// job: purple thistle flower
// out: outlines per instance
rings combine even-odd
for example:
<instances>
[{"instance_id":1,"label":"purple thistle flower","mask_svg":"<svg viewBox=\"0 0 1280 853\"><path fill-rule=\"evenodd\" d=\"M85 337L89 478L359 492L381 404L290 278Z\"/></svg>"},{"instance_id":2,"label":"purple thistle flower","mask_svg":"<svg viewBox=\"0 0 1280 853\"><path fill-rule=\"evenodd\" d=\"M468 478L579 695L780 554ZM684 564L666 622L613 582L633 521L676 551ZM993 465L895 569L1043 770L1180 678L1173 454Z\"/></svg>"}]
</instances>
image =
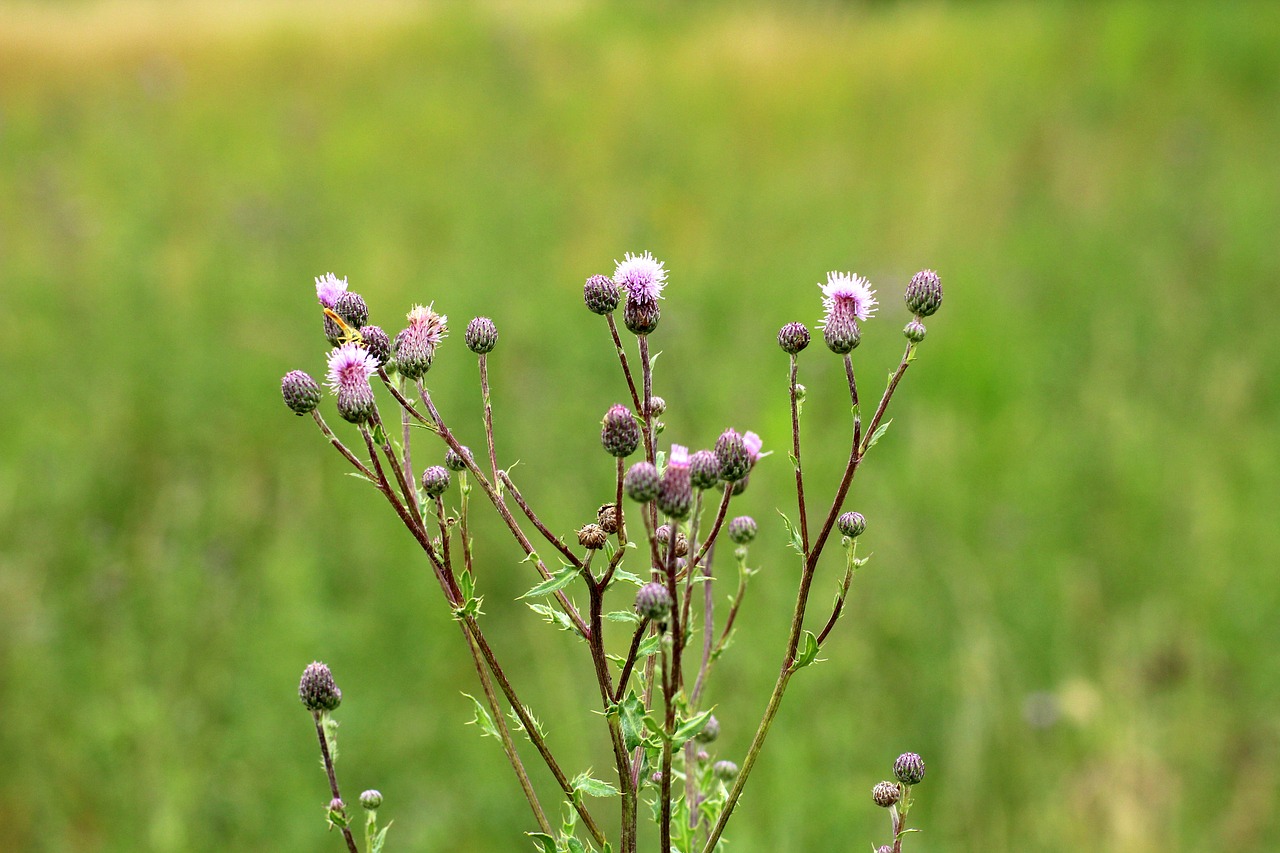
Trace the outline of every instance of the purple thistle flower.
<instances>
[{"instance_id":1,"label":"purple thistle flower","mask_svg":"<svg viewBox=\"0 0 1280 853\"><path fill-rule=\"evenodd\" d=\"M447 317L434 312L433 307L417 305L409 311L407 317L409 325L398 333L395 339L395 354L396 366L400 373L410 379L420 379L431 366L437 347L447 334Z\"/></svg>"},{"instance_id":2,"label":"purple thistle flower","mask_svg":"<svg viewBox=\"0 0 1280 853\"><path fill-rule=\"evenodd\" d=\"M743 435L742 440L752 467L757 462L761 455L762 443L761 437L753 431L748 431Z\"/></svg>"},{"instance_id":3,"label":"purple thistle flower","mask_svg":"<svg viewBox=\"0 0 1280 853\"><path fill-rule=\"evenodd\" d=\"M330 271L323 276L315 278L316 291L318 300L322 306L332 309L336 306L338 298L347 291L348 285L346 278L339 279Z\"/></svg>"},{"instance_id":4,"label":"purple thistle flower","mask_svg":"<svg viewBox=\"0 0 1280 853\"><path fill-rule=\"evenodd\" d=\"M643 303L653 303L659 298L666 281L666 271L663 264L646 251L641 255L626 253L622 262L616 262L614 281L619 287L626 289L628 300Z\"/></svg>"},{"instance_id":5,"label":"purple thistle flower","mask_svg":"<svg viewBox=\"0 0 1280 853\"><path fill-rule=\"evenodd\" d=\"M874 315L877 303L868 280L854 273L828 272L828 279L825 285L820 284L823 294L823 305L825 312L823 327L835 318L848 318L865 321Z\"/></svg>"},{"instance_id":6,"label":"purple thistle flower","mask_svg":"<svg viewBox=\"0 0 1280 853\"><path fill-rule=\"evenodd\" d=\"M657 502L660 510L673 518L685 518L689 513L693 499L691 479L690 460L687 448L681 445L673 444L667 464L662 475L657 496Z\"/></svg>"},{"instance_id":7,"label":"purple thistle flower","mask_svg":"<svg viewBox=\"0 0 1280 853\"><path fill-rule=\"evenodd\" d=\"M350 422L359 423L368 419L375 407L375 398L368 379L377 371L377 360L362 345L352 342L333 349L328 358L327 385L337 397L337 405L340 415Z\"/></svg>"}]
</instances>

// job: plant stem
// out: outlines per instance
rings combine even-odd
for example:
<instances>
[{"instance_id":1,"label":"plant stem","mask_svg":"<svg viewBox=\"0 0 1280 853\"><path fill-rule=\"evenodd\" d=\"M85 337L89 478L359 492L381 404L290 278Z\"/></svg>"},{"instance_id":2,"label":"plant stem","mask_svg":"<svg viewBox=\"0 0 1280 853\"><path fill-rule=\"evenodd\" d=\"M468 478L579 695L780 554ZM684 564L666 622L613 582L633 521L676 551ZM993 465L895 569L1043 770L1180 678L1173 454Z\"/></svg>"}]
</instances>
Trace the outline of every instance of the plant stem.
<instances>
[{"instance_id":1,"label":"plant stem","mask_svg":"<svg viewBox=\"0 0 1280 853\"><path fill-rule=\"evenodd\" d=\"M322 720L323 712L315 711L313 716L320 745L323 760L327 774L333 799L341 801L337 779ZM341 830L350 853L358 853L355 841L348 827L342 825Z\"/></svg>"},{"instance_id":2,"label":"plant stem","mask_svg":"<svg viewBox=\"0 0 1280 853\"><path fill-rule=\"evenodd\" d=\"M629 760L622 735L619 717L616 713L611 713L611 707L615 704L603 640L602 616L605 585L594 581L585 567L582 571L589 588L590 598L591 635L588 641L590 647L601 697L603 711L607 720L621 794L621 853L635 853L636 841L636 791L631 779Z\"/></svg>"},{"instance_id":3,"label":"plant stem","mask_svg":"<svg viewBox=\"0 0 1280 853\"><path fill-rule=\"evenodd\" d=\"M797 394L798 364L797 354L790 354L789 393L792 425L793 457L800 529L803 553L807 558L810 545L802 470L799 415L799 403Z\"/></svg>"},{"instance_id":4,"label":"plant stem","mask_svg":"<svg viewBox=\"0 0 1280 853\"><path fill-rule=\"evenodd\" d=\"M511 494L517 505L548 543L557 549L575 568L583 569L583 562L563 541L547 528L524 499L522 494L518 490L508 472L502 470L498 475L499 479Z\"/></svg>"},{"instance_id":5,"label":"plant stem","mask_svg":"<svg viewBox=\"0 0 1280 853\"><path fill-rule=\"evenodd\" d=\"M617 329L616 323L612 314L608 314L606 317L617 355L623 371L634 406L638 414L643 414L640 399L620 336Z\"/></svg>"},{"instance_id":6,"label":"plant stem","mask_svg":"<svg viewBox=\"0 0 1280 853\"><path fill-rule=\"evenodd\" d=\"M478 356L479 364L479 371L483 401L483 417L485 429L486 444L494 483L498 482L498 470L492 422L492 416L491 395L487 370L487 357L484 353Z\"/></svg>"}]
</instances>

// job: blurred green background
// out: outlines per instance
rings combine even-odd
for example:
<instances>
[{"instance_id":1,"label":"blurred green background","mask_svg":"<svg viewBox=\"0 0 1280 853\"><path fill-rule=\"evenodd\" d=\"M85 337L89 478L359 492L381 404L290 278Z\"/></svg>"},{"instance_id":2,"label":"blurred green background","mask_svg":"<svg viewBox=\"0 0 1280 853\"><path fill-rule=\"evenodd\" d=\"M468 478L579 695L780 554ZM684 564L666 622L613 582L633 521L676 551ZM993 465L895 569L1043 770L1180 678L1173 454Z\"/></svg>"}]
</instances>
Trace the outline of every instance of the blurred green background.
<instances>
[{"instance_id":1,"label":"blurred green background","mask_svg":"<svg viewBox=\"0 0 1280 853\"><path fill-rule=\"evenodd\" d=\"M0 847L25 851L340 850L321 817L327 794L296 678L313 658L329 661L345 693L339 774L347 792L381 787L394 850L519 850L530 822L499 749L467 727L471 665L408 535L313 429L281 406L277 380L288 369L324 370L312 277L344 274L391 331L412 303L434 301L455 326L429 378L447 415L472 446L480 442L476 369L459 332L471 315L492 315L502 335L492 363L501 455L558 530L580 526L609 494L610 460L595 449L601 413L625 395L603 325L580 305L582 281L628 251L651 250L670 267L656 389L670 401L666 438L706 447L727 424L758 431L774 450L739 505L762 521L758 575L737 642L711 690L724 730L718 754L740 759L777 670L796 574L774 506L788 507L786 364L773 339L782 322L820 318L818 283L832 268L870 275L884 304L855 356L865 389L876 389L902 350L900 289L917 268L937 267L948 295L848 503L867 514L873 554L822 665L798 677L729 834L735 851L865 850L888 832L868 793L900 750L927 758L911 851L1280 849L1280 538L1279 337L1268 324L1280 284L1280 5L1266 3L980 4L415 4L0 5L0 272L5 318L0 473ZM572 771L610 764L597 732L584 650L511 601L532 579L499 528L478 528L488 628ZM816 345L802 357L810 489L829 496L847 449L840 361ZM835 582L835 559L818 578L822 605Z\"/></svg>"}]
</instances>

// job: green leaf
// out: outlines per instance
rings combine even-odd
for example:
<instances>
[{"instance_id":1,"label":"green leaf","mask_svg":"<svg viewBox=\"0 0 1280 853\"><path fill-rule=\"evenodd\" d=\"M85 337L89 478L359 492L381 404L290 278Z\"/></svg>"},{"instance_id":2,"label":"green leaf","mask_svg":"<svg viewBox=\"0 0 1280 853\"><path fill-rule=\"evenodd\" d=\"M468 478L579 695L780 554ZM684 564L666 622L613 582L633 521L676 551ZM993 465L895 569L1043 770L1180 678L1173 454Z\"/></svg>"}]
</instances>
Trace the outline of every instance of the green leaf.
<instances>
[{"instance_id":1,"label":"green leaf","mask_svg":"<svg viewBox=\"0 0 1280 853\"><path fill-rule=\"evenodd\" d=\"M562 630L568 631L576 633L576 630L567 614L556 608L549 605L538 603L527 603L529 608L543 617L545 621L558 627Z\"/></svg>"},{"instance_id":2,"label":"green leaf","mask_svg":"<svg viewBox=\"0 0 1280 853\"><path fill-rule=\"evenodd\" d=\"M556 573L550 578L538 584L517 599L522 599L543 596L567 587L580 573L577 568L569 566Z\"/></svg>"},{"instance_id":3,"label":"green leaf","mask_svg":"<svg viewBox=\"0 0 1280 853\"><path fill-rule=\"evenodd\" d=\"M867 441L866 446L868 450L872 447L884 436L893 420L889 419L877 427L875 431Z\"/></svg>"},{"instance_id":4,"label":"green leaf","mask_svg":"<svg viewBox=\"0 0 1280 853\"><path fill-rule=\"evenodd\" d=\"M573 779L571 785L574 791L596 798L606 798L620 795L620 791L610 783L590 776L590 769L580 774Z\"/></svg>"},{"instance_id":5,"label":"green leaf","mask_svg":"<svg viewBox=\"0 0 1280 853\"><path fill-rule=\"evenodd\" d=\"M382 853L385 843L387 833L389 829L394 821L390 822L373 836L369 845L369 853Z\"/></svg>"},{"instance_id":6,"label":"green leaf","mask_svg":"<svg viewBox=\"0 0 1280 853\"><path fill-rule=\"evenodd\" d=\"M468 721L467 725L476 725L481 731L483 736L489 736L500 740L500 735L489 713L473 695L461 693L472 701L474 706L474 715L472 720Z\"/></svg>"},{"instance_id":7,"label":"green leaf","mask_svg":"<svg viewBox=\"0 0 1280 853\"><path fill-rule=\"evenodd\" d=\"M603 617L607 621L637 624L641 621L639 615L631 610L622 610L620 611L615 611L604 614Z\"/></svg>"},{"instance_id":8,"label":"green leaf","mask_svg":"<svg viewBox=\"0 0 1280 853\"><path fill-rule=\"evenodd\" d=\"M678 748L698 734L705 726L711 715L711 708L680 724L673 733L671 737L673 748Z\"/></svg>"},{"instance_id":9,"label":"green leaf","mask_svg":"<svg viewBox=\"0 0 1280 853\"><path fill-rule=\"evenodd\" d=\"M641 643L637 651L637 660L642 660L658 652L660 648L663 635L655 633L644 639Z\"/></svg>"},{"instance_id":10,"label":"green leaf","mask_svg":"<svg viewBox=\"0 0 1280 853\"><path fill-rule=\"evenodd\" d=\"M792 666L792 672L810 665L816 661L819 650L819 646L815 635L810 631L805 630L802 644L802 648Z\"/></svg>"},{"instance_id":11,"label":"green leaf","mask_svg":"<svg viewBox=\"0 0 1280 853\"><path fill-rule=\"evenodd\" d=\"M786 514L778 510L779 515L782 517L790 538L790 546L798 554L803 557L804 555L803 541L799 531Z\"/></svg>"},{"instance_id":12,"label":"green leaf","mask_svg":"<svg viewBox=\"0 0 1280 853\"><path fill-rule=\"evenodd\" d=\"M630 751L641 745L644 740L644 716L645 710L643 704L635 691L631 689L623 702L619 706L620 725L626 750Z\"/></svg>"},{"instance_id":13,"label":"green leaf","mask_svg":"<svg viewBox=\"0 0 1280 853\"><path fill-rule=\"evenodd\" d=\"M638 587L644 586L647 581L628 571L620 569L616 569L614 573L613 580L623 580L634 584ZM635 547L633 543L628 543L628 547Z\"/></svg>"},{"instance_id":14,"label":"green leaf","mask_svg":"<svg viewBox=\"0 0 1280 853\"><path fill-rule=\"evenodd\" d=\"M526 835L531 838L542 853L557 853L555 840L551 835L540 832L526 832Z\"/></svg>"},{"instance_id":15,"label":"green leaf","mask_svg":"<svg viewBox=\"0 0 1280 853\"><path fill-rule=\"evenodd\" d=\"M369 483L372 485L379 486L373 480L358 472L348 472L344 475L356 478Z\"/></svg>"},{"instance_id":16,"label":"green leaf","mask_svg":"<svg viewBox=\"0 0 1280 853\"><path fill-rule=\"evenodd\" d=\"M568 853L587 853L587 852L581 841L571 836L564 839Z\"/></svg>"},{"instance_id":17,"label":"green leaf","mask_svg":"<svg viewBox=\"0 0 1280 853\"><path fill-rule=\"evenodd\" d=\"M375 443L381 446L388 444L387 439L381 423L375 423L372 435Z\"/></svg>"},{"instance_id":18,"label":"green leaf","mask_svg":"<svg viewBox=\"0 0 1280 853\"><path fill-rule=\"evenodd\" d=\"M460 591L465 602L474 596L475 588L474 577L469 570L465 570L458 578Z\"/></svg>"}]
</instances>

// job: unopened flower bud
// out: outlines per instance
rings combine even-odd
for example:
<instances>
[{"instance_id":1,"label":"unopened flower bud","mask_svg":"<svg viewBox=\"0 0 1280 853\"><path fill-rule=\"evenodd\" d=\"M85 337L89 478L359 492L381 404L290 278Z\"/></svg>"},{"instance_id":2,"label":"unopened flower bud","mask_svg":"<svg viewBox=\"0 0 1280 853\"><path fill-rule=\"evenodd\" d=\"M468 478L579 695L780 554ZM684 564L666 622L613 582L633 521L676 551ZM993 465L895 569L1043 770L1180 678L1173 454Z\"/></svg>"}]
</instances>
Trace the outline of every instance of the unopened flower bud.
<instances>
[{"instance_id":1,"label":"unopened flower bud","mask_svg":"<svg viewBox=\"0 0 1280 853\"><path fill-rule=\"evenodd\" d=\"M715 448L715 454L720 466L720 476L725 482L733 483L746 477L750 470L752 461L741 435L735 430L731 428L724 431L717 440Z\"/></svg>"},{"instance_id":2,"label":"unopened flower bud","mask_svg":"<svg viewBox=\"0 0 1280 853\"><path fill-rule=\"evenodd\" d=\"M738 766L735 762L728 760L721 760L714 764L712 770L714 776L722 781L727 782L731 781L736 778L739 772Z\"/></svg>"},{"instance_id":3,"label":"unopened flower bud","mask_svg":"<svg viewBox=\"0 0 1280 853\"><path fill-rule=\"evenodd\" d=\"M860 329L853 317L842 314L838 314L829 320L823 329L824 342L832 352L841 355L847 354L857 347L860 342Z\"/></svg>"},{"instance_id":4,"label":"unopened flower bud","mask_svg":"<svg viewBox=\"0 0 1280 853\"><path fill-rule=\"evenodd\" d=\"M314 662L305 668L299 684L299 695L302 702L309 711L315 712L335 710L340 704L342 695L334 680L330 670L324 663Z\"/></svg>"},{"instance_id":5,"label":"unopened flower bud","mask_svg":"<svg viewBox=\"0 0 1280 853\"><path fill-rule=\"evenodd\" d=\"M661 314L657 301L628 299L624 307L624 323L627 329L638 336L648 335L655 330L659 322Z\"/></svg>"},{"instance_id":6,"label":"unopened flower bud","mask_svg":"<svg viewBox=\"0 0 1280 853\"><path fill-rule=\"evenodd\" d=\"M838 517L837 522L837 527L844 536L851 538L856 538L864 532L866 528L866 522L864 517L858 512L845 512Z\"/></svg>"},{"instance_id":7,"label":"unopened flower bud","mask_svg":"<svg viewBox=\"0 0 1280 853\"><path fill-rule=\"evenodd\" d=\"M367 323L369 314L367 306L364 300L358 293L351 291L344 291L336 300L333 310L350 326L357 329L361 328Z\"/></svg>"},{"instance_id":8,"label":"unopened flower bud","mask_svg":"<svg viewBox=\"0 0 1280 853\"><path fill-rule=\"evenodd\" d=\"M323 317L323 328L326 339L332 346L336 347L343 343L345 333L340 324L332 317L326 313Z\"/></svg>"},{"instance_id":9,"label":"unopened flower bud","mask_svg":"<svg viewBox=\"0 0 1280 853\"><path fill-rule=\"evenodd\" d=\"M430 466L424 470L421 476L421 482L423 493L429 498L436 498L442 496L448 489L451 477L448 469L442 466Z\"/></svg>"},{"instance_id":10,"label":"unopened flower bud","mask_svg":"<svg viewBox=\"0 0 1280 853\"><path fill-rule=\"evenodd\" d=\"M597 522L606 533L611 535L617 533L618 529L618 523L617 508L615 504L609 503L600 506L597 512Z\"/></svg>"},{"instance_id":11,"label":"unopened flower bud","mask_svg":"<svg viewBox=\"0 0 1280 853\"><path fill-rule=\"evenodd\" d=\"M880 845L874 853L893 853L891 845Z\"/></svg>"},{"instance_id":12,"label":"unopened flower bud","mask_svg":"<svg viewBox=\"0 0 1280 853\"><path fill-rule=\"evenodd\" d=\"M898 783L890 781L883 781L874 786L872 793L872 798L876 805L885 808L889 808L898 802L901 796L901 790Z\"/></svg>"},{"instance_id":13,"label":"unopened flower bud","mask_svg":"<svg viewBox=\"0 0 1280 853\"><path fill-rule=\"evenodd\" d=\"M758 529L756 523L751 516L739 516L730 521L728 527L728 534L732 542L741 545L749 544L756 537Z\"/></svg>"},{"instance_id":14,"label":"unopened flower bud","mask_svg":"<svg viewBox=\"0 0 1280 853\"><path fill-rule=\"evenodd\" d=\"M623 458L635 452L641 440L640 428L629 409L621 404L616 404L609 409L604 418L601 435L602 444L606 451L615 457Z\"/></svg>"},{"instance_id":15,"label":"unopened flower bud","mask_svg":"<svg viewBox=\"0 0 1280 853\"><path fill-rule=\"evenodd\" d=\"M659 526L655 532L656 540L664 550L669 543L671 538L672 529L670 524L664 524ZM688 543L687 538L684 533L676 530L675 556L679 557L683 557L687 555L688 551Z\"/></svg>"},{"instance_id":16,"label":"unopened flower bud","mask_svg":"<svg viewBox=\"0 0 1280 853\"><path fill-rule=\"evenodd\" d=\"M670 611L672 606L672 599L666 586L657 582L650 582L639 589L635 601L635 610L641 616L657 622L663 621Z\"/></svg>"},{"instance_id":17,"label":"unopened flower bud","mask_svg":"<svg viewBox=\"0 0 1280 853\"><path fill-rule=\"evenodd\" d=\"M607 541L608 535L600 525L596 524L588 524L577 531L579 544L583 547L589 550L598 550L604 547Z\"/></svg>"},{"instance_id":18,"label":"unopened flower bud","mask_svg":"<svg viewBox=\"0 0 1280 853\"><path fill-rule=\"evenodd\" d=\"M918 754L908 752L899 756L894 763L894 773L897 779L903 783L909 785L919 784L925 776L925 765L923 760Z\"/></svg>"},{"instance_id":19,"label":"unopened flower bud","mask_svg":"<svg viewBox=\"0 0 1280 853\"><path fill-rule=\"evenodd\" d=\"M472 454L469 448L462 446L462 453L455 452L452 448L447 449L444 456L444 466L451 471L458 472L466 469L468 461L473 459Z\"/></svg>"},{"instance_id":20,"label":"unopened flower bud","mask_svg":"<svg viewBox=\"0 0 1280 853\"><path fill-rule=\"evenodd\" d=\"M794 355L804 350L810 342L810 332L803 323L793 322L783 326L778 335L778 342L783 351L789 354Z\"/></svg>"},{"instance_id":21,"label":"unopened flower bud","mask_svg":"<svg viewBox=\"0 0 1280 853\"><path fill-rule=\"evenodd\" d=\"M480 355L489 353L495 348L498 338L498 332L494 323L489 317L476 317L470 321L464 333L464 341L466 345L472 352Z\"/></svg>"},{"instance_id":22,"label":"unopened flower bud","mask_svg":"<svg viewBox=\"0 0 1280 853\"><path fill-rule=\"evenodd\" d=\"M631 466L624 477L624 490L631 499L642 504L651 502L657 497L659 486L659 475L655 466L646 461L640 461Z\"/></svg>"},{"instance_id":23,"label":"unopened flower bud","mask_svg":"<svg viewBox=\"0 0 1280 853\"><path fill-rule=\"evenodd\" d=\"M918 343L924 340L926 333L926 327L919 320L913 319L904 327L904 336L912 343Z\"/></svg>"},{"instance_id":24,"label":"unopened flower bud","mask_svg":"<svg viewBox=\"0 0 1280 853\"><path fill-rule=\"evenodd\" d=\"M935 313L940 306L943 296L942 286L938 274L933 270L922 270L913 276L906 289L905 300L908 308L916 317L926 317Z\"/></svg>"},{"instance_id":25,"label":"unopened flower bud","mask_svg":"<svg viewBox=\"0 0 1280 853\"><path fill-rule=\"evenodd\" d=\"M345 809L345 803L339 798L334 797L329 803L328 810L332 813L341 816Z\"/></svg>"},{"instance_id":26,"label":"unopened flower bud","mask_svg":"<svg viewBox=\"0 0 1280 853\"><path fill-rule=\"evenodd\" d=\"M704 763L710 760L710 753L706 750L698 750L696 754L696 758L699 763Z\"/></svg>"},{"instance_id":27,"label":"unopened flower bud","mask_svg":"<svg viewBox=\"0 0 1280 853\"><path fill-rule=\"evenodd\" d=\"M660 785L662 781L663 777L663 773L659 770L652 772L650 779L651 783L655 785Z\"/></svg>"},{"instance_id":28,"label":"unopened flower bud","mask_svg":"<svg viewBox=\"0 0 1280 853\"><path fill-rule=\"evenodd\" d=\"M648 406L649 414L655 417L663 414L666 410L666 403L664 397L654 395L650 397Z\"/></svg>"},{"instance_id":29,"label":"unopened flower bud","mask_svg":"<svg viewBox=\"0 0 1280 853\"><path fill-rule=\"evenodd\" d=\"M361 328L360 332L365 347L374 358L379 367L385 366L391 357L391 342L389 336L381 327L374 325L366 325Z\"/></svg>"},{"instance_id":30,"label":"unopened flower bud","mask_svg":"<svg viewBox=\"0 0 1280 853\"><path fill-rule=\"evenodd\" d=\"M702 490L713 487L720 480L720 463L714 452L710 450L701 450L694 453L690 458L690 466L691 482L694 488Z\"/></svg>"},{"instance_id":31,"label":"unopened flower bud","mask_svg":"<svg viewBox=\"0 0 1280 853\"><path fill-rule=\"evenodd\" d=\"M601 315L611 314L618 306L620 299L620 292L619 288L610 277L602 275L593 275L587 279L584 288L584 300L587 307L594 313Z\"/></svg>"},{"instance_id":32,"label":"unopened flower bud","mask_svg":"<svg viewBox=\"0 0 1280 853\"><path fill-rule=\"evenodd\" d=\"M311 412L318 406L321 396L320 387L314 379L303 371L295 370L286 374L282 379L281 385L282 395L288 408L300 416Z\"/></svg>"},{"instance_id":33,"label":"unopened flower bud","mask_svg":"<svg viewBox=\"0 0 1280 853\"><path fill-rule=\"evenodd\" d=\"M361 793L359 800L361 807L369 811L375 811L382 803L383 799L382 795L378 790L370 789Z\"/></svg>"},{"instance_id":34,"label":"unopened flower bud","mask_svg":"<svg viewBox=\"0 0 1280 853\"><path fill-rule=\"evenodd\" d=\"M719 737L720 731L720 725L718 719L713 715L709 717L704 726L695 737L695 740L700 743L709 743L713 742Z\"/></svg>"}]
</instances>

